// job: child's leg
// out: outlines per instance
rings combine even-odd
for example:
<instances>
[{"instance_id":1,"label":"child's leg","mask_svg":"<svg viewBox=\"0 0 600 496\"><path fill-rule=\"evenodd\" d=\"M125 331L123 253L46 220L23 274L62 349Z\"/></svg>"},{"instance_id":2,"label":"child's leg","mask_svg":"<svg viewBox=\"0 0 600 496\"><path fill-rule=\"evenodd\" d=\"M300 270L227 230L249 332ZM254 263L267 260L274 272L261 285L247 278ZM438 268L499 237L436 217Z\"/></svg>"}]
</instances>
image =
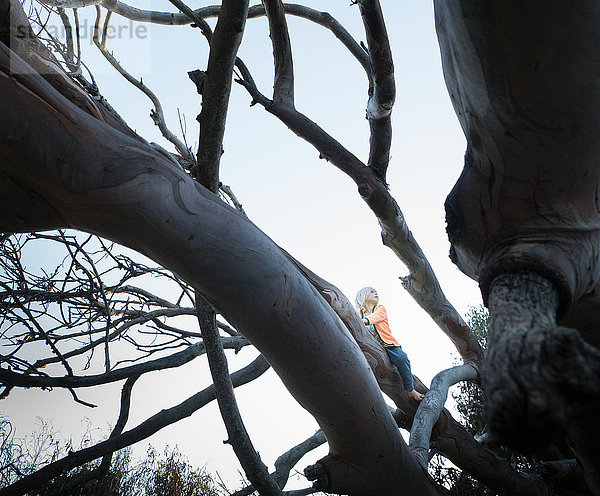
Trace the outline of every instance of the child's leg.
<instances>
[{"instance_id":1,"label":"child's leg","mask_svg":"<svg viewBox=\"0 0 600 496\"><path fill-rule=\"evenodd\" d=\"M413 390L414 386L409 358L399 345L398 347L387 347L385 348L392 363L395 365L399 372L402 379L404 389L409 392Z\"/></svg>"}]
</instances>

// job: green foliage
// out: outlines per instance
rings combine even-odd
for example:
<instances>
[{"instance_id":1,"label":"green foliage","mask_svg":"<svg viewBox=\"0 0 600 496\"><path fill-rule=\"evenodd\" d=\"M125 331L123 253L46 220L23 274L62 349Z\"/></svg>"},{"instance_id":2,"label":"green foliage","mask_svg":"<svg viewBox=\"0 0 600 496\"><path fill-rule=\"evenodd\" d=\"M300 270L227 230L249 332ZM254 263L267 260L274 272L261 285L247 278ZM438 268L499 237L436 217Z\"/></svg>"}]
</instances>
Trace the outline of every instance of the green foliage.
<instances>
[{"instance_id":1,"label":"green foliage","mask_svg":"<svg viewBox=\"0 0 600 496\"><path fill-rule=\"evenodd\" d=\"M158 455L154 448L150 446L144 459L133 465L131 461L129 448L116 453L109 468L108 472L99 479L93 479L65 492L66 484L75 478L89 473L98 468L99 463L92 463L83 465L54 480L41 490L30 496L48 496L58 489L60 496L219 496L223 493L219 488L211 475L203 469L194 469L179 451L177 447L173 448L166 447L162 456Z\"/></svg>"},{"instance_id":2,"label":"green foliage","mask_svg":"<svg viewBox=\"0 0 600 496\"><path fill-rule=\"evenodd\" d=\"M125 449L116 453L113 457L109 470L99 479L94 478L84 481L73 488L70 483L77 479L92 475L94 471L98 469L99 463L92 462L82 465L54 479L39 489L28 494L28 496L45 496L53 494L58 494L66 496L134 496L140 494L129 490L127 483L129 466L130 466L130 449Z\"/></svg>"},{"instance_id":3,"label":"green foliage","mask_svg":"<svg viewBox=\"0 0 600 496\"><path fill-rule=\"evenodd\" d=\"M156 450L150 446L144 459L137 462L132 461L130 447L114 453L108 470L98 477L100 460L84 464L55 478L37 490L30 492L28 496L220 496L225 493L213 477L203 468L193 468L185 456L180 453L177 447L173 448L166 447L162 455L157 454ZM0 415L0 489L6 487L25 475L31 474L43 466L64 456L72 447L71 442L58 442L50 424L39 418L37 430L25 439L15 438L10 422ZM82 444L86 444L91 440L87 432Z\"/></svg>"},{"instance_id":4,"label":"green foliage","mask_svg":"<svg viewBox=\"0 0 600 496\"><path fill-rule=\"evenodd\" d=\"M164 458L157 457L155 450L150 446L145 462L141 468L142 474L150 474L143 479L146 481L144 494L148 496L216 496L220 494L212 477L202 469L193 469L177 448L171 450L167 447L164 452Z\"/></svg>"},{"instance_id":5,"label":"green foliage","mask_svg":"<svg viewBox=\"0 0 600 496\"><path fill-rule=\"evenodd\" d=\"M458 412L460 416L460 421L470 434L475 435L481 435L484 431L484 415L483 408L484 402L482 393L480 389L476 384L469 382L461 382L452 394ZM489 324L489 315L484 306L470 307L467 317L467 322L484 350L487 346L487 340Z\"/></svg>"}]
</instances>

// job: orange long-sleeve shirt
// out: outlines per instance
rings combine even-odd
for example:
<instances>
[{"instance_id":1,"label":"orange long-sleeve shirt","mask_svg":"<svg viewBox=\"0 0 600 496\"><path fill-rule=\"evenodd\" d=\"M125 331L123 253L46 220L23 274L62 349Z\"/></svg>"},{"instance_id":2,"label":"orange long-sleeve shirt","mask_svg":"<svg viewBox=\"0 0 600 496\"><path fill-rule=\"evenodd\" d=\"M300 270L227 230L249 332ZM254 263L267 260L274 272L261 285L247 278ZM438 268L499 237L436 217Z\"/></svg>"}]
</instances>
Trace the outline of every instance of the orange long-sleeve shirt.
<instances>
[{"instance_id":1,"label":"orange long-sleeve shirt","mask_svg":"<svg viewBox=\"0 0 600 496\"><path fill-rule=\"evenodd\" d=\"M385 307L382 305L376 305L370 314L366 314L361 310L361 317L367 318L369 325L373 325L377 334L377 336L384 346L400 346L399 342L392 336Z\"/></svg>"}]
</instances>

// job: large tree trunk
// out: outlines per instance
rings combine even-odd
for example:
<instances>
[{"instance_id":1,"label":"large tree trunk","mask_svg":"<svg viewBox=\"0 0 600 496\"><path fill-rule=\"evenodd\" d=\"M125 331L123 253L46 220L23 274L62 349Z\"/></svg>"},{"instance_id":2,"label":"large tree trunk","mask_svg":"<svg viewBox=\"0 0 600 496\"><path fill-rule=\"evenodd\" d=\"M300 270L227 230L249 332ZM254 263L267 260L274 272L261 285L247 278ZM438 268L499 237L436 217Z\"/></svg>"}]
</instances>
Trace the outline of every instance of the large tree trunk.
<instances>
[{"instance_id":1,"label":"large tree trunk","mask_svg":"<svg viewBox=\"0 0 600 496\"><path fill-rule=\"evenodd\" d=\"M144 143L118 131L74 106L0 43L0 105L3 115L0 125L0 149L3 196L0 231L72 227L101 235L137 250L170 269L199 289L224 316L247 336L266 357L295 398L314 415L328 438L331 455L324 461L329 475L329 490L358 495L377 495L403 488L410 494L438 494L437 489L413 458L402 439L365 358L339 318L308 281L271 240L243 216L237 213ZM5 201L8 184L20 189Z\"/></svg>"},{"instance_id":2,"label":"large tree trunk","mask_svg":"<svg viewBox=\"0 0 600 496\"><path fill-rule=\"evenodd\" d=\"M485 301L489 301L492 321L489 352L484 373L491 431L505 440L517 445L536 436L538 446L567 434L589 475L597 472L599 458L581 433L597 431L590 417L598 415L597 387L600 369L597 348L600 343L597 321L600 316L600 210L599 205L600 163L600 3L593 0L562 1L468 0L435 1L437 27L447 87L468 142L464 171L447 200L446 207L452 258L465 273L479 281ZM597 473L591 482L599 492ZM557 325L578 328L568 332ZM544 417L544 429L535 423ZM516 274L508 284L505 275Z\"/></svg>"}]
</instances>

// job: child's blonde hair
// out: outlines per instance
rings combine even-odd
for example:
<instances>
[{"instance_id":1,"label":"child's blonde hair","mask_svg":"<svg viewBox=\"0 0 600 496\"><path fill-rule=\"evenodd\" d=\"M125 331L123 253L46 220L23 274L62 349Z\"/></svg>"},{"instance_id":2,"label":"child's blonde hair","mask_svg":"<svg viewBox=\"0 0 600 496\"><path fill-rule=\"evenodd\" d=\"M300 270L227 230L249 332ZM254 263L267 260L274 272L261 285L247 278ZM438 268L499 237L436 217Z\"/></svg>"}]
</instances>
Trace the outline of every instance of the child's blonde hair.
<instances>
[{"instance_id":1,"label":"child's blonde hair","mask_svg":"<svg viewBox=\"0 0 600 496\"><path fill-rule=\"evenodd\" d=\"M376 291L375 288L366 286L358 291L355 297L355 304L358 310L369 311L365 306L365 301L367 297L371 291Z\"/></svg>"}]
</instances>

